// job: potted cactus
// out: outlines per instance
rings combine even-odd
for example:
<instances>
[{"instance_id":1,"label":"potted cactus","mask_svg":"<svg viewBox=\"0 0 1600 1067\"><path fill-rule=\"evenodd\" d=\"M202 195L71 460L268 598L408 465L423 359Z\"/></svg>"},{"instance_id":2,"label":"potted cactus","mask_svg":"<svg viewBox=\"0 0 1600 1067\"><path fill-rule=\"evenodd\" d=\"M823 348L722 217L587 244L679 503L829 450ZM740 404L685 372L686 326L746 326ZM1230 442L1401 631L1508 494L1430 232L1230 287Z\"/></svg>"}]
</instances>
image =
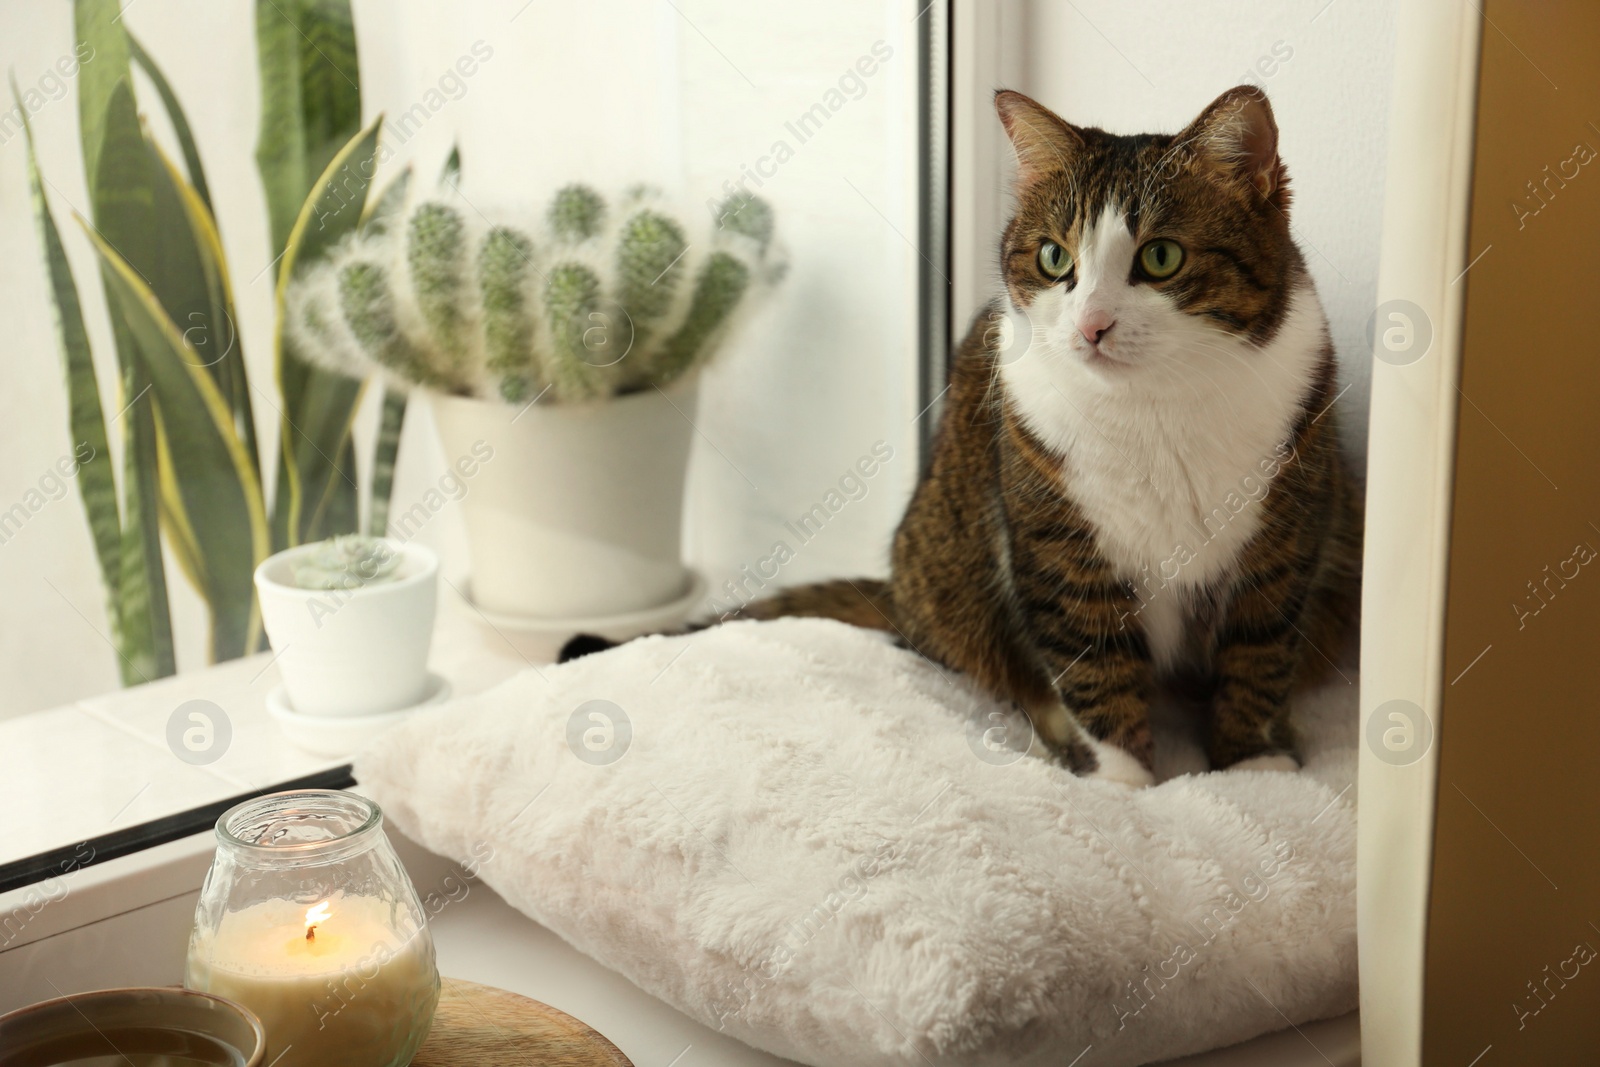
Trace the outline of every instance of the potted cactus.
<instances>
[{"instance_id":1,"label":"potted cactus","mask_svg":"<svg viewBox=\"0 0 1600 1067\"><path fill-rule=\"evenodd\" d=\"M387 225L357 233L290 289L288 317L300 351L347 375L379 374L397 386L427 391L448 459L493 449L463 501L472 558L471 595L480 608L542 628L621 626L667 604L691 605L693 578L679 559L682 496L695 408L696 372L715 353L742 309L783 275L770 208L758 198L732 198L697 232L655 192L638 186L610 199L586 185L569 185L536 218L487 220L457 196L433 195L409 204ZM405 512L390 517L392 535L407 537Z\"/></svg>"},{"instance_id":2,"label":"potted cactus","mask_svg":"<svg viewBox=\"0 0 1600 1067\"><path fill-rule=\"evenodd\" d=\"M432 551L420 545L353 534L297 546L270 556L257 567L254 577L263 619L283 681L288 707L301 716L340 718L383 714L417 704L429 690L427 665L435 615L437 560Z\"/></svg>"}]
</instances>

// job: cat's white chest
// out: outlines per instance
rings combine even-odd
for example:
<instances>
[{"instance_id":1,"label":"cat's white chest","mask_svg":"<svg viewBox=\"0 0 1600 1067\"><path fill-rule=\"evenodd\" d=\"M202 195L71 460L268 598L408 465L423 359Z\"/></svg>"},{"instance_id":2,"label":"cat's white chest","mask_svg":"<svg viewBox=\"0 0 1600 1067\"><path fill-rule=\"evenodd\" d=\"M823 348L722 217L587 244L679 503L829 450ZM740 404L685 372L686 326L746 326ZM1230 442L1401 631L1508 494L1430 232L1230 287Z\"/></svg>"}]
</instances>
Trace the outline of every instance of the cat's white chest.
<instances>
[{"instance_id":1,"label":"cat's white chest","mask_svg":"<svg viewBox=\"0 0 1600 1067\"><path fill-rule=\"evenodd\" d=\"M1072 352L1036 342L1021 358L1001 368L1005 386L1029 428L1061 457L1061 485L1096 532L1098 547L1119 578L1134 585L1140 621L1159 666L1171 666L1181 651L1185 630L1202 592L1227 576L1262 520L1262 502L1285 456L1286 440L1314 377L1325 341L1324 318L1309 285L1296 292L1282 326L1269 344L1259 348L1188 319L1166 322L1146 361L1107 374Z\"/></svg>"}]
</instances>

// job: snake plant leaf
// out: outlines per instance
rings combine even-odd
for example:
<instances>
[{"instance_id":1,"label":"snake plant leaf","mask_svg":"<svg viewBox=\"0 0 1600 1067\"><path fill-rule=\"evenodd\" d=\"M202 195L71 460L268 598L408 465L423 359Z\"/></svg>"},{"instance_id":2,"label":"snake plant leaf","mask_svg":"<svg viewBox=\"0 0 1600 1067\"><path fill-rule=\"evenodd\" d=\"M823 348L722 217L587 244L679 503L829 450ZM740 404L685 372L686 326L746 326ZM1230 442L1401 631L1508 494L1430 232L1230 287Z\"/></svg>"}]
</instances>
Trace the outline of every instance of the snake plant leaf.
<instances>
[{"instance_id":1,"label":"snake plant leaf","mask_svg":"<svg viewBox=\"0 0 1600 1067\"><path fill-rule=\"evenodd\" d=\"M278 286L281 296L294 272L323 258L331 248L361 224L370 189L380 131L384 116L380 114L366 127L358 131L331 160L301 205L278 268Z\"/></svg>"},{"instance_id":2,"label":"snake plant leaf","mask_svg":"<svg viewBox=\"0 0 1600 1067\"><path fill-rule=\"evenodd\" d=\"M294 352L284 328L287 286L298 268L322 258L332 246L359 226L368 197L383 116L351 138L331 160L304 201L288 237L278 270L274 343L280 390L285 404L281 437L283 452L273 519L274 544L279 547L354 531L353 505L356 498L356 469L349 437L364 384L344 376L310 366ZM347 496L349 500L337 503L331 498Z\"/></svg>"},{"instance_id":3,"label":"snake plant leaf","mask_svg":"<svg viewBox=\"0 0 1600 1067\"><path fill-rule=\"evenodd\" d=\"M78 94L80 135L92 202L96 177L100 172L100 155L107 124L114 119L109 110L110 99L117 85L130 79L130 47L121 20L121 0L74 0L74 38L91 49L92 60L81 65L78 75ZM99 206L92 204L94 220L99 221Z\"/></svg>"},{"instance_id":4,"label":"snake plant leaf","mask_svg":"<svg viewBox=\"0 0 1600 1067\"><path fill-rule=\"evenodd\" d=\"M461 178L461 158L459 144L452 145L452 149L442 169L440 176L440 184L445 186L454 187L458 186Z\"/></svg>"},{"instance_id":5,"label":"snake plant leaf","mask_svg":"<svg viewBox=\"0 0 1600 1067\"><path fill-rule=\"evenodd\" d=\"M330 162L360 128L360 73L350 0L256 0L256 32L262 108L256 155L267 201L273 252L282 253L305 199Z\"/></svg>"},{"instance_id":6,"label":"snake plant leaf","mask_svg":"<svg viewBox=\"0 0 1600 1067\"><path fill-rule=\"evenodd\" d=\"M373 165L370 152L360 160L347 154L352 138L360 135L360 77L350 0L256 0L256 23L262 106L256 157L267 199L272 248L281 270L295 259L293 236L308 202L319 205L314 227L301 227L299 262L309 263L355 226L364 208ZM279 335L274 344L283 444L272 523L275 544L278 548L356 529L357 493L353 446L347 441L362 391L358 382L305 363L282 338L282 284L278 296ZM352 167L346 172L334 166L341 160Z\"/></svg>"},{"instance_id":7,"label":"snake plant leaf","mask_svg":"<svg viewBox=\"0 0 1600 1067\"><path fill-rule=\"evenodd\" d=\"M260 481L233 424L230 407L203 366L199 356L137 272L101 235L90 229L90 237L104 269L112 311L134 341L138 359L148 375L157 418L163 509L167 512L171 547L183 556L182 565L204 597L211 615L210 655L214 661L235 658L255 648L261 627L253 589L253 570L270 552L270 539Z\"/></svg>"},{"instance_id":8,"label":"snake plant leaf","mask_svg":"<svg viewBox=\"0 0 1600 1067\"><path fill-rule=\"evenodd\" d=\"M209 214L214 212L204 171L195 140L185 112L162 71L138 40L131 33L126 35L130 58L147 76L155 90L171 123L183 157L188 180Z\"/></svg>"},{"instance_id":9,"label":"snake plant leaf","mask_svg":"<svg viewBox=\"0 0 1600 1067\"><path fill-rule=\"evenodd\" d=\"M368 531L371 536L381 537L386 535L397 456L408 400L405 393L386 388L383 396L378 437L375 448L371 489L371 502L368 520Z\"/></svg>"},{"instance_id":10,"label":"snake plant leaf","mask_svg":"<svg viewBox=\"0 0 1600 1067\"><path fill-rule=\"evenodd\" d=\"M177 248L178 253L166 252L163 259L185 271L167 280L179 294L187 295L190 302L182 305L168 295L162 283L166 273L149 277L163 306L183 333L229 404L235 427L259 476L260 467L252 402L227 261L213 217L194 187L152 139L146 142L152 158L154 205L162 249Z\"/></svg>"},{"instance_id":11,"label":"snake plant leaf","mask_svg":"<svg viewBox=\"0 0 1600 1067\"><path fill-rule=\"evenodd\" d=\"M53 296L57 333L63 357L74 458L78 464L77 483L100 567L114 647L122 648L118 593L121 567L121 527L113 468L101 398L77 288L43 189L30 124L13 75L12 89L25 136L30 196L41 239ZM119 664L124 684L137 682L124 658Z\"/></svg>"},{"instance_id":12,"label":"snake plant leaf","mask_svg":"<svg viewBox=\"0 0 1600 1067\"><path fill-rule=\"evenodd\" d=\"M206 588L201 545L192 525L175 481L171 478L161 478L160 483L160 519L170 551L192 587L203 596ZM155 422L158 460L158 470L173 470L171 447L158 410Z\"/></svg>"},{"instance_id":13,"label":"snake plant leaf","mask_svg":"<svg viewBox=\"0 0 1600 1067\"><path fill-rule=\"evenodd\" d=\"M150 378L124 321L118 316L110 317L121 380L120 412L112 421L122 423L123 449L121 574L118 587L120 626L125 674L142 681L175 673L176 667L159 523L158 446ZM111 88L99 126L96 169L88 174L96 236L125 255L137 270L152 270L156 237L152 165L137 114L130 77L127 73ZM102 266L102 283L109 288L110 279ZM110 35L125 42L114 24Z\"/></svg>"},{"instance_id":14,"label":"snake plant leaf","mask_svg":"<svg viewBox=\"0 0 1600 1067\"><path fill-rule=\"evenodd\" d=\"M368 526L370 536L386 536L396 463L407 403L407 395L402 391L386 388L383 394L378 435L374 447ZM409 165L390 181L376 198L369 197L367 208L358 226L365 233L384 234L403 209L413 172ZM453 153L456 164L459 169L459 154Z\"/></svg>"},{"instance_id":15,"label":"snake plant leaf","mask_svg":"<svg viewBox=\"0 0 1600 1067\"><path fill-rule=\"evenodd\" d=\"M135 36L126 36L132 62L145 72L157 92L177 138L187 175L180 177L170 160L161 155L162 166L174 175L172 186L178 193L196 236L196 247L205 265L209 307L197 317L192 308L186 315L167 304L169 312L191 338L198 335L204 343L196 345L229 402L249 452L260 470L253 409L227 279L226 259L221 248L203 166L188 118L165 76Z\"/></svg>"}]
</instances>

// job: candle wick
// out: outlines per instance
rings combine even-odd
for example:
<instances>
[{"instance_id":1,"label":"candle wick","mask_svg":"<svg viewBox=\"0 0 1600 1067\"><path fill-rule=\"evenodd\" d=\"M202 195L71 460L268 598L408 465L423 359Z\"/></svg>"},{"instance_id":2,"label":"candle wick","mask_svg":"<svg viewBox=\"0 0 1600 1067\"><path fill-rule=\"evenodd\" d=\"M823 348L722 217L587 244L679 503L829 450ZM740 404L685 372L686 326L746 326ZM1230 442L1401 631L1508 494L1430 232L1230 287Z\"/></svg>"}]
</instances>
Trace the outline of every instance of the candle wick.
<instances>
[{"instance_id":1,"label":"candle wick","mask_svg":"<svg viewBox=\"0 0 1600 1067\"><path fill-rule=\"evenodd\" d=\"M306 935L306 941L314 941L315 925L308 925Z\"/></svg>"}]
</instances>

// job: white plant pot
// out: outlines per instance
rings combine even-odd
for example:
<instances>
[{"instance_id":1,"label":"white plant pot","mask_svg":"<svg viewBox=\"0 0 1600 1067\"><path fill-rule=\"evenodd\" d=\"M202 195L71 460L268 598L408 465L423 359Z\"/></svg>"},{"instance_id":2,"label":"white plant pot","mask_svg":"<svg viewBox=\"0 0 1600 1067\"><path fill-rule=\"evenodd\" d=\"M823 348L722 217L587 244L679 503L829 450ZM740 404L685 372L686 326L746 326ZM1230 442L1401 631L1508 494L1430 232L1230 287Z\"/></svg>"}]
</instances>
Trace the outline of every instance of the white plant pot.
<instances>
[{"instance_id":1,"label":"white plant pot","mask_svg":"<svg viewBox=\"0 0 1600 1067\"><path fill-rule=\"evenodd\" d=\"M471 598L483 610L537 622L619 615L652 609L684 597L691 580L680 558L684 484L693 427L696 391L693 382L680 382L663 392L651 389L614 400L588 404L516 406L454 397L432 396L433 409L448 463L463 457L482 457L484 443L494 451L469 482L462 504L471 555Z\"/></svg>"},{"instance_id":2,"label":"white plant pot","mask_svg":"<svg viewBox=\"0 0 1600 1067\"><path fill-rule=\"evenodd\" d=\"M294 584L294 564L302 557L317 550L318 544L304 545L275 554L259 564L254 576L263 620L293 711L310 716L355 716L388 712L410 707L424 698L429 686L427 664L436 609L438 558L429 548L388 540L389 545L400 557L397 579L348 590L303 589Z\"/></svg>"}]
</instances>

